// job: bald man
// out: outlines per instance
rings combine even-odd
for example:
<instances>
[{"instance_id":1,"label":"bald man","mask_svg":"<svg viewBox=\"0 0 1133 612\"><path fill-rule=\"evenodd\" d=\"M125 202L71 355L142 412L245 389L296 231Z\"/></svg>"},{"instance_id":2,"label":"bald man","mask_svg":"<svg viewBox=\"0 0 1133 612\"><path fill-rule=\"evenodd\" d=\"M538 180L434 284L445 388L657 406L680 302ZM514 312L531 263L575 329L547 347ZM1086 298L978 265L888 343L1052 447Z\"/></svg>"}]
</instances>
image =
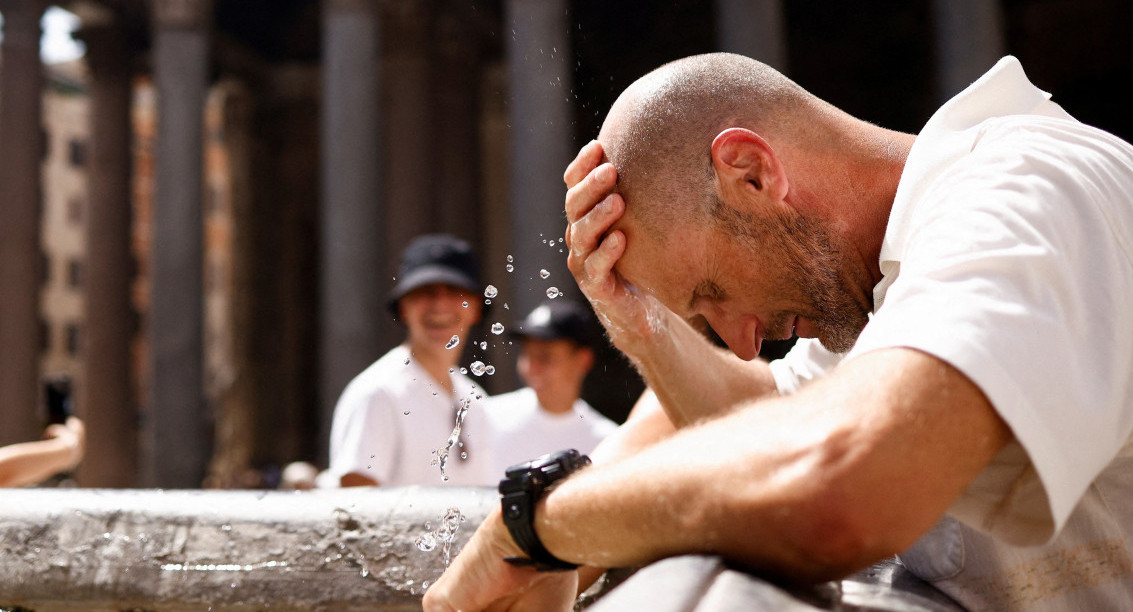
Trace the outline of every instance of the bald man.
<instances>
[{"instance_id":1,"label":"bald man","mask_svg":"<svg viewBox=\"0 0 1133 612\"><path fill-rule=\"evenodd\" d=\"M424 600L427 610L568 609L578 584L577 572L539 572L513 558L530 558L543 567L636 565L680 553L711 553L770 575L805 580L832 579L898 553L908 568L973 610L1130 609L1133 605L1133 565L1128 534L1133 530L1133 377L1133 146L1076 121L1029 82L1015 58L1007 58L937 112L917 136L886 130L839 111L762 64L735 55L713 54L675 61L633 83L612 106L599 135L566 170L569 266L615 343L638 366L677 432L635 453L604 453L606 460L578 470L532 505L530 535L496 512ZM803 337L786 358L769 364L755 359L763 338ZM717 350L685 323L703 316L731 351Z\"/></svg>"}]
</instances>

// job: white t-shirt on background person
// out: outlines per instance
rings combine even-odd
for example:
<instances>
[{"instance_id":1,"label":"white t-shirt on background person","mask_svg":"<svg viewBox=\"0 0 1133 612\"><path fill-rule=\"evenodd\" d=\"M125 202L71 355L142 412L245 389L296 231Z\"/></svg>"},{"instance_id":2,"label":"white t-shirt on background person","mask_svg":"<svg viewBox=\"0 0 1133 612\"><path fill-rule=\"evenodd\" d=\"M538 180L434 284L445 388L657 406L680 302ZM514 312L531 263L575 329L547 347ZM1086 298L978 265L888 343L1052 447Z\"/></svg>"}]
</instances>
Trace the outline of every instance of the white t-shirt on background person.
<instances>
[{"instance_id":1,"label":"white t-shirt on background person","mask_svg":"<svg viewBox=\"0 0 1133 612\"><path fill-rule=\"evenodd\" d=\"M494 485L499 480L490 473L489 445L482 403L485 393L469 378L456 371L450 374L455 393L451 396L434 382L425 371L412 360L408 348L402 345L391 350L352 380L344 391L335 407L331 433L329 479L337 483L343 474L355 472L375 480L382 486L423 485ZM457 408L462 400L470 401L461 433L465 446L451 448L445 470L449 480L443 480L436 452L445 448L455 425ZM460 459L461 452L467 453L467 459Z\"/></svg>"}]
</instances>

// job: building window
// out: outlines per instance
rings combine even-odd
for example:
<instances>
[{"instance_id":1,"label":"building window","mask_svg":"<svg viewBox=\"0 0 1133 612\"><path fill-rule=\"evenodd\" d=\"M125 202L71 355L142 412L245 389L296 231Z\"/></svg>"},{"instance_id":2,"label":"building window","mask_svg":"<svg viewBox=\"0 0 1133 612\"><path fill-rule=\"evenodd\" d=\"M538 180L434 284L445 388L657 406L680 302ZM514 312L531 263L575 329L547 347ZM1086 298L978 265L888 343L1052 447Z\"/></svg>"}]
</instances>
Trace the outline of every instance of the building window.
<instances>
[{"instance_id":1,"label":"building window","mask_svg":"<svg viewBox=\"0 0 1133 612\"><path fill-rule=\"evenodd\" d=\"M84 215L85 205L85 199L79 196L74 196L67 201L67 221L72 224L78 225L82 224Z\"/></svg>"},{"instance_id":2,"label":"building window","mask_svg":"<svg viewBox=\"0 0 1133 612\"><path fill-rule=\"evenodd\" d=\"M86 160L86 144L84 141L76 139L71 139L68 144L69 150L69 162L72 167L81 167L85 166Z\"/></svg>"},{"instance_id":3,"label":"building window","mask_svg":"<svg viewBox=\"0 0 1133 612\"><path fill-rule=\"evenodd\" d=\"M48 353L51 351L51 327L49 323L41 318L38 325L39 333L39 337L41 352Z\"/></svg>"},{"instance_id":4,"label":"building window","mask_svg":"<svg viewBox=\"0 0 1133 612\"><path fill-rule=\"evenodd\" d=\"M82 284L83 267L81 261L77 260L70 260L68 263L68 275L67 280L69 288L77 289L81 288Z\"/></svg>"},{"instance_id":5,"label":"building window","mask_svg":"<svg viewBox=\"0 0 1133 612\"><path fill-rule=\"evenodd\" d=\"M46 286L49 284L51 277L51 257L45 252L41 251L40 256L40 271L39 269L41 286Z\"/></svg>"},{"instance_id":6,"label":"building window","mask_svg":"<svg viewBox=\"0 0 1133 612\"><path fill-rule=\"evenodd\" d=\"M69 355L73 356L77 356L81 347L81 330L77 324L68 324L66 328L66 350Z\"/></svg>"}]
</instances>

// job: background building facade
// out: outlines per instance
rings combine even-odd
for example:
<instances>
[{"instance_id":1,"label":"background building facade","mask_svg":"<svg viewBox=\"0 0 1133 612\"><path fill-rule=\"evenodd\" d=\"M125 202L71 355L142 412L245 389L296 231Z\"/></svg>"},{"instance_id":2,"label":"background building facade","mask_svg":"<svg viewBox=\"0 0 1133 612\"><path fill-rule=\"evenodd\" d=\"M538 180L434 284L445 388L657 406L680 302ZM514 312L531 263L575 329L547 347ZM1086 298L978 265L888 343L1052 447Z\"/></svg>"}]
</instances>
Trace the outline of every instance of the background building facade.
<instances>
[{"instance_id":1,"label":"background building facade","mask_svg":"<svg viewBox=\"0 0 1133 612\"><path fill-rule=\"evenodd\" d=\"M556 288L577 297L562 251L562 170L579 146L595 136L608 107L627 84L665 61L714 49L743 53L772 64L818 95L864 119L915 133L937 106L1008 53L1019 56L1032 79L1081 119L1130 139L1133 122L1115 92L1133 73L1133 7L1120 0L878 0L851 3L796 0L238 0L78 0L58 3L79 16L86 50L83 85L65 96L56 77L46 79L36 50L45 0L0 0L4 21L0 95L0 444L38 437L39 386L45 376L68 372L75 380L76 410L88 420L92 447L78 479L84 486L255 486L251 471L302 459L324 464L331 409L345 382L401 338L383 305L402 247L419 232L450 231L477 245L487 282L500 288L486 319L509 326ZM626 361L609 348L586 386L587 400L617 419L623 417L642 387ZM515 388L514 352L507 340L484 329L474 335L463 357L495 364L496 375L481 380L493 393Z\"/></svg>"}]
</instances>

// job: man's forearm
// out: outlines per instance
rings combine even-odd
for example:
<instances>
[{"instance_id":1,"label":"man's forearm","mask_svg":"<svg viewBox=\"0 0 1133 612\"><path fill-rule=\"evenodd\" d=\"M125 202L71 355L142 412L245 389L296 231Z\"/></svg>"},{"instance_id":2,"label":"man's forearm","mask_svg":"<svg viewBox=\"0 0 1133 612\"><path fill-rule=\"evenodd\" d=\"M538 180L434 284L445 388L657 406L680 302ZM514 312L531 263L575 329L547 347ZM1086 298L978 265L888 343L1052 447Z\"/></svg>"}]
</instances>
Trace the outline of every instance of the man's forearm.
<instances>
[{"instance_id":1,"label":"man's forearm","mask_svg":"<svg viewBox=\"0 0 1133 612\"><path fill-rule=\"evenodd\" d=\"M655 304L657 325L649 336L618 344L639 370L676 426L681 427L726 413L737 405L777 394L775 384L767 363L757 359L747 363L726 350L714 345L688 323L659 304Z\"/></svg>"},{"instance_id":2,"label":"man's forearm","mask_svg":"<svg viewBox=\"0 0 1133 612\"><path fill-rule=\"evenodd\" d=\"M611 567L637 564L680 553L714 553L766 571L799 579L827 579L904 549L933 524L1011 436L980 391L955 370L932 357L902 348L867 354L839 367L840 371L797 395L759 403L679 432L623 460L584 470L550 493L536 511L536 531L550 552L572 562Z\"/></svg>"}]
</instances>

